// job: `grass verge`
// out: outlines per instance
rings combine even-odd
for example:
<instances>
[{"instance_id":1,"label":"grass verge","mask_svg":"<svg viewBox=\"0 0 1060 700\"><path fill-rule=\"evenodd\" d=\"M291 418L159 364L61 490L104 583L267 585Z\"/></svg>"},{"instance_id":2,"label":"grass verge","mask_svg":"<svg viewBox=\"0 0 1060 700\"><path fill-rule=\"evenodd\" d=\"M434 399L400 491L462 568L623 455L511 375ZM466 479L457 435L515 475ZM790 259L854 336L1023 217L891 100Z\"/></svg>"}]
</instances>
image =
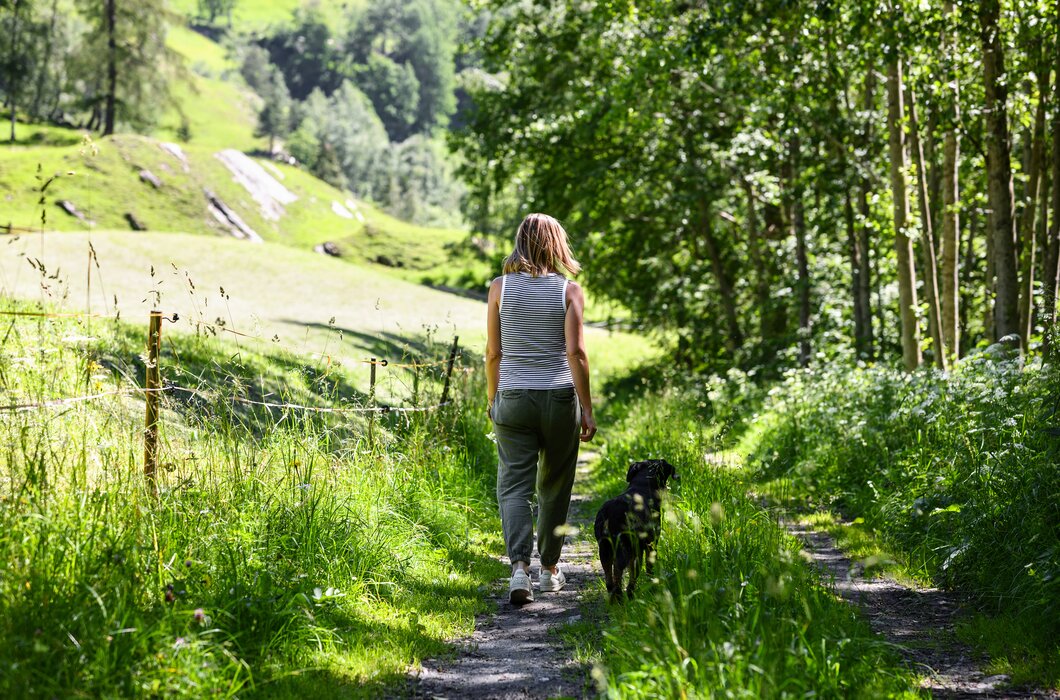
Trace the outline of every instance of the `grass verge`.
<instances>
[{"instance_id":1,"label":"grass verge","mask_svg":"<svg viewBox=\"0 0 1060 700\"><path fill-rule=\"evenodd\" d=\"M1036 361L1026 364L995 349L965 359L950 374L926 370L910 374L882 367L861 368L833 367L793 372L769 394L754 431L748 431L741 447L760 482L785 481L792 498L857 520L859 530L903 561L914 576L960 593L979 614L961 630L963 638L991 654L993 670L1010 674L1013 683L1060 687L1060 534L1060 470L1058 368Z\"/></svg>"},{"instance_id":2,"label":"grass verge","mask_svg":"<svg viewBox=\"0 0 1060 700\"><path fill-rule=\"evenodd\" d=\"M361 418L337 420L235 405L226 397L236 394L355 405L360 398L348 378L330 375L316 362L253 352L205 336L169 336L164 361L183 370L182 384L197 378L199 395L166 394L159 497L152 499L141 476L143 403L135 397L112 397L93 403L1 414L0 501L0 695L29 697L201 695L279 697L372 697L403 682L408 664L446 650L445 640L470 632L474 614L485 608L481 588L504 571L487 553L498 546L492 494L492 448L481 411L441 412L409 419L380 417L369 445ZM5 404L41 401L137 384L142 373L141 330L118 323L19 319L5 322L0 351L0 380ZM477 395L482 389L470 378L457 381L456 391Z\"/></svg>"},{"instance_id":3,"label":"grass verge","mask_svg":"<svg viewBox=\"0 0 1060 700\"><path fill-rule=\"evenodd\" d=\"M641 578L635 599L623 606L604 606L602 585L588 601L584 619L567 630L581 658L595 661L594 678L600 691L608 697L918 697L916 675L900 667L892 648L874 636L853 610L827 590L799 555L800 547L747 494L739 472L711 462L719 444L718 424L709 412L709 389L666 389L630 398L633 393L617 396L600 419L608 438L592 490L612 495L624 489L623 478L628 462L654 457L666 458L677 466L681 479L664 510L665 525L658 553L658 579Z\"/></svg>"}]
</instances>

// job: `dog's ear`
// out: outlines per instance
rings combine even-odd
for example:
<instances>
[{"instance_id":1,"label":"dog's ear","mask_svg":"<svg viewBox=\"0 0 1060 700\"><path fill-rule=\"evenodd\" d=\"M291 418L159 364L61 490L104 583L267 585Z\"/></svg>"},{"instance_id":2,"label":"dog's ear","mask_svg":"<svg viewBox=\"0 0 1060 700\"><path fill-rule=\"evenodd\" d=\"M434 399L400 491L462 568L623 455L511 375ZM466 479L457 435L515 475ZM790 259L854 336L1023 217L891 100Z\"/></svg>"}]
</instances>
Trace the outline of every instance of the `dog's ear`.
<instances>
[{"instance_id":1,"label":"dog's ear","mask_svg":"<svg viewBox=\"0 0 1060 700\"><path fill-rule=\"evenodd\" d=\"M626 481L630 482L649 464L646 462L636 462L631 464L626 476Z\"/></svg>"}]
</instances>

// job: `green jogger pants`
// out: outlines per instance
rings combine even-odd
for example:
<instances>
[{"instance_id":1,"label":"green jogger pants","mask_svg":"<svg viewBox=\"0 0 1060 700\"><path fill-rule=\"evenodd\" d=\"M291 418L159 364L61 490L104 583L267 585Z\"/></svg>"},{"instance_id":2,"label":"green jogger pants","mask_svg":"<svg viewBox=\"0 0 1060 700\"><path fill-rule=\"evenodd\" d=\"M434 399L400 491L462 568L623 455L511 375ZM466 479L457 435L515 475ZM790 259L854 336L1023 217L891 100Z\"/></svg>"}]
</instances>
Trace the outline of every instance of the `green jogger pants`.
<instances>
[{"instance_id":1,"label":"green jogger pants","mask_svg":"<svg viewBox=\"0 0 1060 700\"><path fill-rule=\"evenodd\" d=\"M521 561L530 562L533 549L533 526L532 503L536 491L538 502L538 549L542 566L554 566L559 560L564 538L563 530L557 534L556 528L566 523L578 456L580 425L580 406L573 388L543 390L525 389L505 389L497 392L491 414L493 420L499 455L497 493L506 549L511 562Z\"/></svg>"}]
</instances>

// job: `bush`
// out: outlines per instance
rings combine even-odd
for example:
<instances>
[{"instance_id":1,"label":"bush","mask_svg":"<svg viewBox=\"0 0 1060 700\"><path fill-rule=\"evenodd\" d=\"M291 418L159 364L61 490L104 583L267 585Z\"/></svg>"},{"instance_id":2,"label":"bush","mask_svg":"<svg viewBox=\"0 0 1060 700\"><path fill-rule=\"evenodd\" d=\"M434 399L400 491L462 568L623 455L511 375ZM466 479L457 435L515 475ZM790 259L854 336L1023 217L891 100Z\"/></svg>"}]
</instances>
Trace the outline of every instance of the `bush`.
<instances>
[{"instance_id":1,"label":"bush","mask_svg":"<svg viewBox=\"0 0 1060 700\"><path fill-rule=\"evenodd\" d=\"M1012 614L1032 621L1044 640L1060 638L1060 483L1057 403L1060 398L1060 374L1055 366L1022 366L1019 360L999 358L989 351L966 359L951 373L926 370L910 374L883 367L852 369L840 366L792 372L770 392L761 426L753 438L750 461L764 478L788 476L809 496L851 517L859 516L913 558L936 583L968 594L985 612Z\"/></svg>"}]
</instances>

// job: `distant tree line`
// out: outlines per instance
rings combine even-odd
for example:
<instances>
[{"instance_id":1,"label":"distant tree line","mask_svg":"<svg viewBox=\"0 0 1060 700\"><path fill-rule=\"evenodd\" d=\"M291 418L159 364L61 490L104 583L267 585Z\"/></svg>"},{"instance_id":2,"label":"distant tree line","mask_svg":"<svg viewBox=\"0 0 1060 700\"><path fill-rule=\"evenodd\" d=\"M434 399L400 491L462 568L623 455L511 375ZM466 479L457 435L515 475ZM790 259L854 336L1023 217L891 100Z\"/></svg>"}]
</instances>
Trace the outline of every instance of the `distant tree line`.
<instances>
[{"instance_id":1,"label":"distant tree line","mask_svg":"<svg viewBox=\"0 0 1060 700\"><path fill-rule=\"evenodd\" d=\"M180 64L166 50L164 39L167 11L163 0L0 0L0 76L0 93L10 118L10 140L16 139L16 115L21 112L29 119L90 129L106 135L113 133L119 123L134 129L145 129L154 123L169 104L168 80Z\"/></svg>"},{"instance_id":2,"label":"distant tree line","mask_svg":"<svg viewBox=\"0 0 1060 700\"><path fill-rule=\"evenodd\" d=\"M457 65L470 65L458 43L477 27L457 0L381 0L349 10L343 22L331 21L315 2L295 10L289 22L253 37L212 26L222 17L230 22L237 0L199 0L196 21L236 50L243 80L262 98L256 135L269 139L269 153L283 149L316 175L381 204L396 215L419 222L452 223L459 221L463 187L452 171L453 158L441 141L458 104ZM168 86L186 76L182 58L166 49L166 25L179 20L161 0L0 0L0 97L10 116L10 139L15 141L18 119L82 128L109 135L118 130L149 131L171 107L182 114L182 106L172 100ZM186 127L177 132L184 139L192 137Z\"/></svg>"},{"instance_id":3,"label":"distant tree line","mask_svg":"<svg viewBox=\"0 0 1060 700\"><path fill-rule=\"evenodd\" d=\"M469 213L483 230L507 231L528 210L545 210L564 218L582 238L580 248L593 287L626 304L645 325L674 334L682 357L701 366L802 364L843 355L864 360L900 358L909 369L928 361L943 368L979 345L1006 339L1024 350L1048 343L1056 326L1060 233L1060 3L1055 0L879 0L770 2L762 0L648 3L559 0L538 3L492 0L490 24L477 46L490 77L472 91L476 107L457 142L466 157Z\"/></svg>"},{"instance_id":4,"label":"distant tree line","mask_svg":"<svg viewBox=\"0 0 1060 700\"><path fill-rule=\"evenodd\" d=\"M380 0L348 14L345 33L336 33L318 5L308 5L294 11L291 22L249 42L242 50L242 75L263 99L258 134L270 138L270 152L277 138L285 139L285 150L321 178L379 202L398 215L413 221L453 220L463 191L450 166L451 156L439 140L456 108L456 60L461 6L454 0Z\"/></svg>"}]
</instances>

